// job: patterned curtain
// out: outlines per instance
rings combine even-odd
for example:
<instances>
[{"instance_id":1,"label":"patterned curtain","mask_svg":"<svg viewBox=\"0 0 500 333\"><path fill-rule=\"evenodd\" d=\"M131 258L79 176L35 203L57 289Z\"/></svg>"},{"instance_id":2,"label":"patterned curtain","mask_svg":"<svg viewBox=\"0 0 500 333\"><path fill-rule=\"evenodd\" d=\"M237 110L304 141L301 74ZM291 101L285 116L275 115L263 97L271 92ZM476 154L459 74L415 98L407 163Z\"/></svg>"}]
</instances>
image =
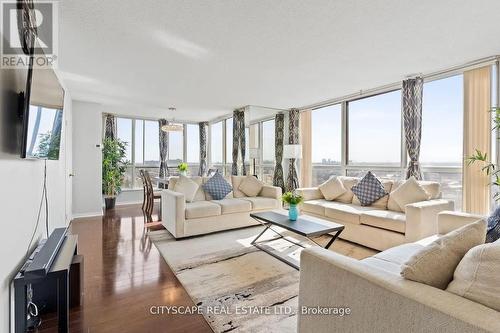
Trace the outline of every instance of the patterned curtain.
<instances>
[{"instance_id":1,"label":"patterned curtain","mask_svg":"<svg viewBox=\"0 0 500 333\"><path fill-rule=\"evenodd\" d=\"M168 133L163 131L161 127L168 124L168 121L165 119L160 119L159 122L159 148L160 158L159 177L163 177L168 176L167 162L168 152Z\"/></svg>"},{"instance_id":2,"label":"patterned curtain","mask_svg":"<svg viewBox=\"0 0 500 333\"><path fill-rule=\"evenodd\" d=\"M418 180L422 179L422 176L419 163L420 148L421 140L422 118L423 81L423 79L419 77L416 78L405 80L402 85L402 103L404 127L406 143L406 147L410 160L408 165L406 178L413 176Z\"/></svg>"},{"instance_id":3,"label":"patterned curtain","mask_svg":"<svg viewBox=\"0 0 500 333\"><path fill-rule=\"evenodd\" d=\"M238 109L233 112L233 139L232 162L232 175L238 175L238 158L241 151L242 163L242 174L246 176L245 155L246 144L245 131L245 114L244 109Z\"/></svg>"},{"instance_id":4,"label":"patterned curtain","mask_svg":"<svg viewBox=\"0 0 500 333\"><path fill-rule=\"evenodd\" d=\"M284 133L284 114L277 114L275 118L275 159L276 161L273 182L273 185L282 188L283 192L285 191L283 169L282 163L283 157Z\"/></svg>"},{"instance_id":5,"label":"patterned curtain","mask_svg":"<svg viewBox=\"0 0 500 333\"><path fill-rule=\"evenodd\" d=\"M116 123L116 118L115 116L110 114L106 114L105 117L105 129L104 138L114 140L116 137L116 130L117 132Z\"/></svg>"},{"instance_id":6,"label":"patterned curtain","mask_svg":"<svg viewBox=\"0 0 500 333\"><path fill-rule=\"evenodd\" d=\"M299 144L299 109L291 109L289 112L289 144ZM292 191L299 187L299 183L295 165L295 159L289 159L289 170L287 180L287 185L286 187L287 191Z\"/></svg>"},{"instance_id":7,"label":"patterned curtain","mask_svg":"<svg viewBox=\"0 0 500 333\"><path fill-rule=\"evenodd\" d=\"M208 122L200 122L199 125L199 133L200 155L200 159L199 176L203 176L206 175L207 169L207 132Z\"/></svg>"}]
</instances>

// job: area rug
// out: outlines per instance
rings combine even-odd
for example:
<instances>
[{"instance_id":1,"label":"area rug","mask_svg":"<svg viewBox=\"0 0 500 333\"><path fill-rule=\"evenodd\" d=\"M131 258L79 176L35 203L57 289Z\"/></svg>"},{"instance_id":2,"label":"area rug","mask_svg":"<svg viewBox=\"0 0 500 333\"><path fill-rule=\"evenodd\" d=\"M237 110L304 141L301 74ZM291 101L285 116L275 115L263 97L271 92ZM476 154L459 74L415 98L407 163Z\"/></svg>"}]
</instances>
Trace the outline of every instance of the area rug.
<instances>
[{"instance_id":1,"label":"area rug","mask_svg":"<svg viewBox=\"0 0 500 333\"><path fill-rule=\"evenodd\" d=\"M205 318L215 332L295 332L297 323L296 313L298 302L299 272L293 268L249 244L263 228L259 226L218 233L176 241L167 230L153 231L149 233L151 239L195 303L203 312ZM301 248L281 239L271 242L267 245L282 256L298 263ZM345 242L338 239L330 249L360 259L374 254L374 251ZM305 246L313 246L307 240L281 230L286 235ZM262 239L276 237L269 230ZM315 240L326 244L328 238Z\"/></svg>"}]
</instances>

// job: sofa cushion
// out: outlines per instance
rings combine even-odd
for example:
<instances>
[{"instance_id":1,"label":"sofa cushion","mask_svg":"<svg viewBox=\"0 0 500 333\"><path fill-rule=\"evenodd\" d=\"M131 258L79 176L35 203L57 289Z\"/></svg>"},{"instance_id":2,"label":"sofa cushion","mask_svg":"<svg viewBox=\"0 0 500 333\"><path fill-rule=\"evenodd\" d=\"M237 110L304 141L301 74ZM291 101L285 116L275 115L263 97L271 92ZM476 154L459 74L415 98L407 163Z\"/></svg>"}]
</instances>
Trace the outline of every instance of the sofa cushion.
<instances>
[{"instance_id":1,"label":"sofa cushion","mask_svg":"<svg viewBox=\"0 0 500 333\"><path fill-rule=\"evenodd\" d=\"M448 286L446 290L494 309L500 312L500 285L499 281L500 273L500 241L481 245L473 248L467 252L457 267L454 273L454 279Z\"/></svg>"},{"instance_id":2,"label":"sofa cushion","mask_svg":"<svg viewBox=\"0 0 500 333\"><path fill-rule=\"evenodd\" d=\"M301 209L302 211L322 216L326 215L325 214L325 209L324 204L329 201L325 199L318 199L314 200L309 200L302 203Z\"/></svg>"},{"instance_id":3,"label":"sofa cushion","mask_svg":"<svg viewBox=\"0 0 500 333\"><path fill-rule=\"evenodd\" d=\"M198 202L186 203L185 216L186 219L191 219L208 217L221 215L221 206L212 202L208 201L196 201Z\"/></svg>"},{"instance_id":4,"label":"sofa cushion","mask_svg":"<svg viewBox=\"0 0 500 333\"><path fill-rule=\"evenodd\" d=\"M242 182L246 177L247 176L233 176L235 175L231 176L231 182L233 189L233 194L234 198L242 198L247 196L239 189L239 187Z\"/></svg>"},{"instance_id":5,"label":"sofa cushion","mask_svg":"<svg viewBox=\"0 0 500 333\"><path fill-rule=\"evenodd\" d=\"M245 200L251 202L252 206L252 210L253 210L274 209L279 208L279 202L277 199L262 197L243 197L245 198L241 198L241 200Z\"/></svg>"},{"instance_id":6,"label":"sofa cushion","mask_svg":"<svg viewBox=\"0 0 500 333\"><path fill-rule=\"evenodd\" d=\"M376 227L401 233L405 233L406 216L404 213L385 210L372 210L374 211L362 212L360 220L361 224L368 225Z\"/></svg>"},{"instance_id":7,"label":"sofa cushion","mask_svg":"<svg viewBox=\"0 0 500 333\"><path fill-rule=\"evenodd\" d=\"M420 184L416 180L414 177L411 177L402 184L396 189L390 193L390 197L394 200L399 208L396 210L404 213L406 204L411 204L417 202L425 201L431 198L430 196Z\"/></svg>"},{"instance_id":8,"label":"sofa cushion","mask_svg":"<svg viewBox=\"0 0 500 333\"><path fill-rule=\"evenodd\" d=\"M263 185L264 184L255 177L251 175L249 175L241 182L238 188L241 191L247 196L250 197L255 197L259 194L262 189Z\"/></svg>"},{"instance_id":9,"label":"sofa cushion","mask_svg":"<svg viewBox=\"0 0 500 333\"><path fill-rule=\"evenodd\" d=\"M325 216L330 218L340 223L344 222L356 224L360 224L360 219L361 213L374 209L370 207L364 207L351 204L347 204L335 202L324 202L325 212Z\"/></svg>"},{"instance_id":10,"label":"sofa cushion","mask_svg":"<svg viewBox=\"0 0 500 333\"><path fill-rule=\"evenodd\" d=\"M440 185L438 182L430 181L417 181L422 187L429 195L429 199L437 199L441 198L441 194ZM392 189L388 199L387 208L388 210L397 211L402 211L401 209L392 196L391 196L394 191L406 181L401 180L399 181L395 181L393 185L392 184Z\"/></svg>"},{"instance_id":11,"label":"sofa cushion","mask_svg":"<svg viewBox=\"0 0 500 333\"><path fill-rule=\"evenodd\" d=\"M346 192L337 198L335 200L344 203L352 203L353 198L354 194L351 189L352 189L352 187L358 183L359 179L355 177L338 176L340 177L337 177L341 180L346 190Z\"/></svg>"},{"instance_id":12,"label":"sofa cushion","mask_svg":"<svg viewBox=\"0 0 500 333\"><path fill-rule=\"evenodd\" d=\"M383 209L387 209L389 199L389 195L386 195L376 201L369 206L379 208ZM380 180L385 189L386 193L390 193L394 183L394 181L386 179L382 179ZM355 195L353 198L352 204L361 205L361 203Z\"/></svg>"},{"instance_id":13,"label":"sofa cushion","mask_svg":"<svg viewBox=\"0 0 500 333\"><path fill-rule=\"evenodd\" d=\"M177 181L173 189L173 191L183 194L185 198L186 202L192 202L198 190L199 186L196 182L185 176L181 175L179 179Z\"/></svg>"},{"instance_id":14,"label":"sofa cushion","mask_svg":"<svg viewBox=\"0 0 500 333\"><path fill-rule=\"evenodd\" d=\"M332 177L318 187L318 188L321 192L323 196L326 200L334 200L343 194L347 192L341 180L337 177Z\"/></svg>"},{"instance_id":15,"label":"sofa cushion","mask_svg":"<svg viewBox=\"0 0 500 333\"><path fill-rule=\"evenodd\" d=\"M399 274L401 267L399 264L381 259L373 257L369 257L361 260L359 261L366 265L367 265L376 269L380 269L386 271L395 275Z\"/></svg>"},{"instance_id":16,"label":"sofa cushion","mask_svg":"<svg viewBox=\"0 0 500 333\"><path fill-rule=\"evenodd\" d=\"M401 265L405 263L413 254L420 250L424 246L417 244L413 243L410 243L397 246L389 249L379 253L371 257L361 260L363 263L375 268L384 270L396 275L399 275L401 270Z\"/></svg>"},{"instance_id":17,"label":"sofa cushion","mask_svg":"<svg viewBox=\"0 0 500 333\"><path fill-rule=\"evenodd\" d=\"M455 230L441 237L434 242L417 252L403 265L401 274L404 278L429 285L441 289L445 289L452 279L455 269L464 256L471 248L484 243L486 236L486 220L480 220Z\"/></svg>"},{"instance_id":18,"label":"sofa cushion","mask_svg":"<svg viewBox=\"0 0 500 333\"><path fill-rule=\"evenodd\" d=\"M210 201L217 204L221 206L221 213L223 214L227 214L244 212L248 212L252 210L252 206L251 202L244 200L232 198L227 198L229 199L216 200Z\"/></svg>"},{"instance_id":19,"label":"sofa cushion","mask_svg":"<svg viewBox=\"0 0 500 333\"><path fill-rule=\"evenodd\" d=\"M228 194L232 192L232 187L224 178L221 174L217 172L214 176L207 180L203 187L206 193L207 193L215 200L220 200L225 198Z\"/></svg>"},{"instance_id":20,"label":"sofa cushion","mask_svg":"<svg viewBox=\"0 0 500 333\"><path fill-rule=\"evenodd\" d=\"M360 202L362 206L368 206L383 197L388 195L379 179L370 171L368 171L366 175L355 185L351 189L356 197Z\"/></svg>"},{"instance_id":21,"label":"sofa cushion","mask_svg":"<svg viewBox=\"0 0 500 333\"><path fill-rule=\"evenodd\" d=\"M196 193L192 201L202 201L206 200L205 196L205 192L202 187L203 181L202 177L198 176L194 176L189 178L199 185ZM173 191L176 184L179 179L179 177L170 177L169 180L168 185L168 189L172 190Z\"/></svg>"}]
</instances>

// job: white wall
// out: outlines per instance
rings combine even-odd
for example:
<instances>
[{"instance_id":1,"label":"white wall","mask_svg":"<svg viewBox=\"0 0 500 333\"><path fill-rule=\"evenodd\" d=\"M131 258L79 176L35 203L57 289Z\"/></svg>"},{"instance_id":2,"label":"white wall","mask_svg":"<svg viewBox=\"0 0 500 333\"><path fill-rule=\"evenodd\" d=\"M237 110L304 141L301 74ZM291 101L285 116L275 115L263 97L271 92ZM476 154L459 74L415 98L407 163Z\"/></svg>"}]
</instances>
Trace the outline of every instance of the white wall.
<instances>
[{"instance_id":1,"label":"white wall","mask_svg":"<svg viewBox=\"0 0 500 333\"><path fill-rule=\"evenodd\" d=\"M73 135L73 171L74 175L73 180L73 217L91 216L102 215L102 202L101 169L102 153L101 149L102 133L102 106L98 104L79 101L73 101L73 122L74 126Z\"/></svg>"},{"instance_id":2,"label":"white wall","mask_svg":"<svg viewBox=\"0 0 500 333\"><path fill-rule=\"evenodd\" d=\"M43 180L43 161L24 160L19 157L20 147L21 122L17 115L17 93L25 89L26 71L0 69L0 175L2 175L2 186L0 186L0 210L2 218L0 240L0 332L9 332L9 315L10 281L24 261L29 241L35 225L38 208L41 196ZM64 111L64 122L61 146L60 161L47 161L49 212L50 231L54 228L67 225L66 210L66 197L65 192L67 177L65 158L65 137L71 134L71 122L66 126L66 120L71 119L71 98L67 93ZM35 243L45 232L44 221L45 217L42 211L40 226L35 237Z\"/></svg>"}]
</instances>

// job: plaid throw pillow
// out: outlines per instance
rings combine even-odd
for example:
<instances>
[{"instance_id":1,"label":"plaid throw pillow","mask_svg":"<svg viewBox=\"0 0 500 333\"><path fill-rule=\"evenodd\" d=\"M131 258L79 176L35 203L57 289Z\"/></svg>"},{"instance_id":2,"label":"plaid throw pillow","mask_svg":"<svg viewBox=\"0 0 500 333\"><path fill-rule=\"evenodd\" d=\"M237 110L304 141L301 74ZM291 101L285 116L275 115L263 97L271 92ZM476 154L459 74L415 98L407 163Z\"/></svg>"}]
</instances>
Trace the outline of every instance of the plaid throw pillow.
<instances>
[{"instance_id":1,"label":"plaid throw pillow","mask_svg":"<svg viewBox=\"0 0 500 333\"><path fill-rule=\"evenodd\" d=\"M388 194L385 190L381 182L369 171L363 178L360 182L352 187L352 192L356 195L360 202L362 206L368 206L384 196Z\"/></svg>"},{"instance_id":2,"label":"plaid throw pillow","mask_svg":"<svg viewBox=\"0 0 500 333\"><path fill-rule=\"evenodd\" d=\"M497 241L500 237L500 207L497 207L493 213L488 219L488 226L486 239L486 243L491 243Z\"/></svg>"},{"instance_id":3,"label":"plaid throw pillow","mask_svg":"<svg viewBox=\"0 0 500 333\"><path fill-rule=\"evenodd\" d=\"M221 200L225 198L232 190L231 186L224 178L221 174L217 172L214 176L213 176L203 185L203 189L210 194L213 200Z\"/></svg>"}]
</instances>

